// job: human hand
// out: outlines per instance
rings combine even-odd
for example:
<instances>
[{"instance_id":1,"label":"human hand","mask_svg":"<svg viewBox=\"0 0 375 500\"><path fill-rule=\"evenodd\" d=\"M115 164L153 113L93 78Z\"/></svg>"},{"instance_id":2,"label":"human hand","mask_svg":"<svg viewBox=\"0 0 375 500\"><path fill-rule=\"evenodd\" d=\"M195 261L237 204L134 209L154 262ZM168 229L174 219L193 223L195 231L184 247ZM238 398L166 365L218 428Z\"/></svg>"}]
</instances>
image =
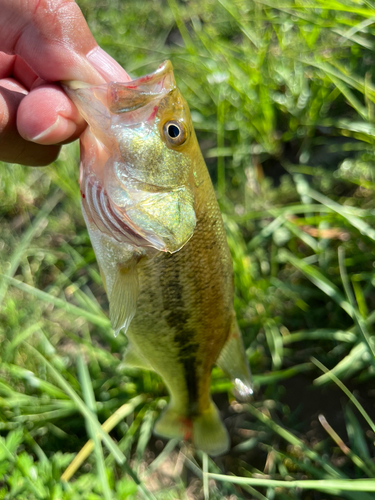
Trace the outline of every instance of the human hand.
<instances>
[{"instance_id":1,"label":"human hand","mask_svg":"<svg viewBox=\"0 0 375 500\"><path fill-rule=\"evenodd\" d=\"M73 104L56 82L63 80L78 80L94 84L98 84L113 80L122 81L131 80L126 72L106 53L96 43L77 4L72 0L0 0L0 160L34 166L46 165L55 160L62 144L75 140L82 132L86 125Z\"/></svg>"}]
</instances>

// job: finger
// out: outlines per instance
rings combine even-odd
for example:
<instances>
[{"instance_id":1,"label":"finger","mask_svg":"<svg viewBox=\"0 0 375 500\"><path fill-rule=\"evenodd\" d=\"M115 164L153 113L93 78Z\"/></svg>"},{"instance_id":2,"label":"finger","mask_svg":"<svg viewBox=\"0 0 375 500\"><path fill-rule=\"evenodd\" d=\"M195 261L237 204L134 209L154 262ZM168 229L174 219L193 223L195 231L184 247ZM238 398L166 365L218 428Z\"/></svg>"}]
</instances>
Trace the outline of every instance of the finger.
<instances>
[{"instance_id":1,"label":"finger","mask_svg":"<svg viewBox=\"0 0 375 500\"><path fill-rule=\"evenodd\" d=\"M46 145L60 143L73 140L79 137L85 128L86 124L82 117L78 113L77 109L60 87L53 85L44 85L31 91L22 101L18 109L17 118L17 125L20 135L25 139L37 142Z\"/></svg>"},{"instance_id":2,"label":"finger","mask_svg":"<svg viewBox=\"0 0 375 500\"><path fill-rule=\"evenodd\" d=\"M4 52L0 52L0 78L13 77L21 83L26 89L30 89L35 86L42 84L41 80L24 60L18 56L5 54Z\"/></svg>"},{"instance_id":3,"label":"finger","mask_svg":"<svg viewBox=\"0 0 375 500\"><path fill-rule=\"evenodd\" d=\"M13 68L16 58L17 57L13 55L9 55L2 52L0 52L0 78L5 78L13 75ZM1 39L1 34L0 37Z\"/></svg>"},{"instance_id":4,"label":"finger","mask_svg":"<svg viewBox=\"0 0 375 500\"><path fill-rule=\"evenodd\" d=\"M0 87L2 87L14 92L20 93L25 95L29 94L26 88L19 82L13 78L9 77L7 78L1 78L0 81Z\"/></svg>"},{"instance_id":5,"label":"finger","mask_svg":"<svg viewBox=\"0 0 375 500\"><path fill-rule=\"evenodd\" d=\"M24 93L14 91L0 86L0 160L5 162L18 163L25 165L36 166L42 166L47 165L56 159L60 150L60 146L44 146L27 141L18 134L16 123L17 110L20 104L25 97Z\"/></svg>"},{"instance_id":6,"label":"finger","mask_svg":"<svg viewBox=\"0 0 375 500\"><path fill-rule=\"evenodd\" d=\"M129 81L128 75L117 63L98 47L76 3L72 0L10 0L2 0L2 11L0 19L0 45L5 53L19 55L39 77L49 82L64 80L79 80L95 84L111 80Z\"/></svg>"},{"instance_id":7,"label":"finger","mask_svg":"<svg viewBox=\"0 0 375 500\"><path fill-rule=\"evenodd\" d=\"M128 75L111 57L98 47L78 7L73 0L1 0L0 33L0 47L8 54L6 61L0 53L0 76L14 75L27 89L34 88L43 83L64 80L79 80L95 84L113 80L129 81ZM81 119L75 115L75 108L55 89L55 93L49 94L53 101L42 100L43 93L34 94L34 89L28 97L11 96L5 90L1 90L0 109L0 128L2 151L1 159L35 165L46 164L53 160L59 148L54 146L47 146L35 148L24 143L25 137L45 144L53 142L65 142L73 139L79 134L83 127ZM23 136L18 135L16 127L17 122L16 115L18 110L18 125ZM51 103L57 106L57 110L53 112Z\"/></svg>"},{"instance_id":8,"label":"finger","mask_svg":"<svg viewBox=\"0 0 375 500\"><path fill-rule=\"evenodd\" d=\"M12 73L15 79L22 83L27 89L31 89L40 79L38 76L22 58L18 56L16 56L14 64Z\"/></svg>"}]
</instances>

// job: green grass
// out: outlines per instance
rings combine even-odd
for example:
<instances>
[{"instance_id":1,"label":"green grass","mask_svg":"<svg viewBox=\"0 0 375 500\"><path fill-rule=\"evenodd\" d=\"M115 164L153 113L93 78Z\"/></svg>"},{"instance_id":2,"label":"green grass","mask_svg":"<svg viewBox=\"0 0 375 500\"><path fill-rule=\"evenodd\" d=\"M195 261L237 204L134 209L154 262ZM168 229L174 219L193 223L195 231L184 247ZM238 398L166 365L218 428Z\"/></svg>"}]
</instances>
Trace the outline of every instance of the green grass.
<instances>
[{"instance_id":1,"label":"green grass","mask_svg":"<svg viewBox=\"0 0 375 500\"><path fill-rule=\"evenodd\" d=\"M196 131L219 198L234 264L236 289L235 306L254 376L256 393L252 404L241 405L232 398L229 384L218 368L213 371L212 392L231 435L232 447L228 454L213 460L184 443L164 442L152 436L153 423L167 403L167 392L156 374L123 368L122 358L127 342L124 334L115 338L107 317L108 305L79 205L77 144L66 146L55 164L40 169L0 164L0 342L0 498L21 500L136 499L201 499L318 500L329 499L371 500L375 490L375 414L374 409L375 347L373 328L375 321L375 153L375 86L373 82L375 3L365 0L310 0L290 1L214 0L153 2L80 0L80 5L98 42L135 77L153 70L167 57L173 61L177 82L190 106ZM75 457L78 465L61 476Z\"/></svg>"}]
</instances>

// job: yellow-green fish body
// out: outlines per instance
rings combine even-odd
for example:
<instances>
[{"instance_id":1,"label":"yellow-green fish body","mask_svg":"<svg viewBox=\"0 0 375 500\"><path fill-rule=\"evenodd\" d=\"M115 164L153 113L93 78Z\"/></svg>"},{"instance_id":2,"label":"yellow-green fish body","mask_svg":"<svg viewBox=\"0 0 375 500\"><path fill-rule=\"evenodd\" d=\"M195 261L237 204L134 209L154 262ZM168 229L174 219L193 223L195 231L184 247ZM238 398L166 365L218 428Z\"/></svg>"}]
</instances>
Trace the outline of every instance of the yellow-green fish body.
<instances>
[{"instance_id":1,"label":"yellow-green fish body","mask_svg":"<svg viewBox=\"0 0 375 500\"><path fill-rule=\"evenodd\" d=\"M90 126L82 139L81 186L83 211L109 298L111 321L116 333L123 328L129 339L129 346L124 361L129 365L153 370L161 376L171 395L170 403L156 424L154 432L166 437L190 438L198 448L212 455L223 453L229 448L229 438L209 394L211 369L217 363L234 381L237 394L245 399L252 393L250 375L233 307L233 277L232 264L221 216L211 181L196 138L187 105L175 84L171 64L167 61L154 73L128 83L113 83L93 88L72 82L67 90Z\"/></svg>"}]
</instances>

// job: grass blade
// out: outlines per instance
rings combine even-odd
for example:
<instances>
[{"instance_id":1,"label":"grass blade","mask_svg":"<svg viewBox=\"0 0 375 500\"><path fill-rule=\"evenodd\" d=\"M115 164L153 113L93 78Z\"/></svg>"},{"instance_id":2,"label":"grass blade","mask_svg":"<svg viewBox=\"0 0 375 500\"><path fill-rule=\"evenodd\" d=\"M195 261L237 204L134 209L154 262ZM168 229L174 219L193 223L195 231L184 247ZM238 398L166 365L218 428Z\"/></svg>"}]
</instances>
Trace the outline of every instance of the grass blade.
<instances>
[{"instance_id":1,"label":"grass blade","mask_svg":"<svg viewBox=\"0 0 375 500\"><path fill-rule=\"evenodd\" d=\"M102 425L102 430L108 433L122 421L126 417L130 414L146 399L144 395L140 395L130 400L114 412ZM90 439L79 452L60 478L63 480L68 482L74 474L88 457L94 449L94 443L92 439Z\"/></svg>"},{"instance_id":2,"label":"grass blade","mask_svg":"<svg viewBox=\"0 0 375 500\"><path fill-rule=\"evenodd\" d=\"M25 251L37 232L44 226L46 227L48 221L47 216L54 208L60 200L65 196L60 190L54 192L50 198L45 202L28 229L23 235L23 236L12 255L9 268L3 276L9 278L13 276L19 265ZM9 281L5 279L0 285L0 309L9 285Z\"/></svg>"},{"instance_id":3,"label":"grass blade","mask_svg":"<svg viewBox=\"0 0 375 500\"><path fill-rule=\"evenodd\" d=\"M68 313L81 317L83 317L95 325L107 328L112 328L109 319L103 315L96 315L58 298L13 278L3 275L1 275L13 285L19 289L34 296L40 300L53 305L64 310Z\"/></svg>"},{"instance_id":4,"label":"grass blade","mask_svg":"<svg viewBox=\"0 0 375 500\"><path fill-rule=\"evenodd\" d=\"M280 260L288 262L298 269L320 289L334 300L350 316L354 319L355 315L355 311L353 307L349 302L345 300L343 296L336 286L316 268L296 257L292 253L285 249L281 249L279 253Z\"/></svg>"},{"instance_id":5,"label":"grass blade","mask_svg":"<svg viewBox=\"0 0 375 500\"><path fill-rule=\"evenodd\" d=\"M154 499L155 497L145 489L138 477L130 467L126 463L126 457L110 437L103 429L95 416L73 389L53 366L39 351L29 344L25 343L25 344L35 355L39 359L45 364L59 385L76 404L79 410L85 418L89 421L93 428L101 438L108 449L113 455L117 462L123 466L125 470L138 486L142 494L145 498Z\"/></svg>"},{"instance_id":6,"label":"grass blade","mask_svg":"<svg viewBox=\"0 0 375 500\"><path fill-rule=\"evenodd\" d=\"M328 376L345 394L358 410L362 416L375 434L375 425L368 413L365 410L358 400L350 391L340 379L331 371L323 365L320 361L315 358L311 358L312 362Z\"/></svg>"},{"instance_id":7,"label":"grass blade","mask_svg":"<svg viewBox=\"0 0 375 500\"><path fill-rule=\"evenodd\" d=\"M113 500L106 473L103 451L100 440L96 431L89 420L87 418L86 421L88 431L94 444L94 448L97 468L99 473L99 477L102 488L102 490L105 500ZM82 354L80 352L77 359L78 367L78 373L82 388L84 399L88 408L92 413L96 413L96 403L88 369L83 360Z\"/></svg>"},{"instance_id":8,"label":"grass blade","mask_svg":"<svg viewBox=\"0 0 375 500\"><path fill-rule=\"evenodd\" d=\"M357 492L375 492L375 481L372 479L359 479L355 480L351 479L336 479L314 480L302 480L286 481L269 479L238 477L212 473L208 473L208 477L217 480L230 482L241 485L242 484L251 485L260 487L281 488L286 488L290 489L299 488L305 490L325 491L327 493L334 495L338 495L348 491Z\"/></svg>"},{"instance_id":9,"label":"grass blade","mask_svg":"<svg viewBox=\"0 0 375 500\"><path fill-rule=\"evenodd\" d=\"M341 472L330 464L330 463L323 458L319 456L316 452L307 447L303 441L299 439L290 432L284 428L279 425L269 417L264 414L257 409L252 404L248 404L244 406L253 416L266 425L288 442L293 445L301 448L307 457L319 463L330 476L335 477L345 477L342 472Z\"/></svg>"}]
</instances>

